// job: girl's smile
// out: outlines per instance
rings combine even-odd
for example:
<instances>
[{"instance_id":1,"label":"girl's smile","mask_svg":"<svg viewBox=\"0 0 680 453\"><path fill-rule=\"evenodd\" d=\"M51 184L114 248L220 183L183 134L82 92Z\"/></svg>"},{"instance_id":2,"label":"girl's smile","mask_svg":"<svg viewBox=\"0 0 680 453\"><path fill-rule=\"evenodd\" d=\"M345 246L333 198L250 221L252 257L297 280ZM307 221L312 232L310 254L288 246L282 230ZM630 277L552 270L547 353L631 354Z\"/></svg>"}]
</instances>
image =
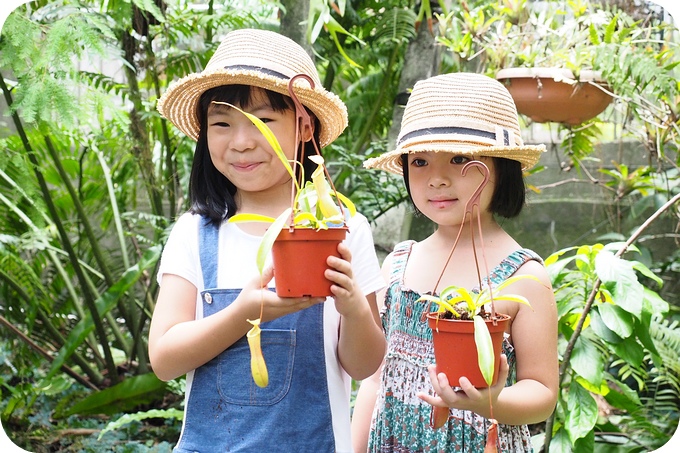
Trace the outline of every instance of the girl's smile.
<instances>
[{"instance_id":1,"label":"girl's smile","mask_svg":"<svg viewBox=\"0 0 680 453\"><path fill-rule=\"evenodd\" d=\"M445 197L435 197L428 200L430 204L437 209L446 209L451 207L455 205L458 200L457 198Z\"/></svg>"},{"instance_id":2,"label":"girl's smile","mask_svg":"<svg viewBox=\"0 0 680 453\"><path fill-rule=\"evenodd\" d=\"M260 162L237 162L232 164L231 164L234 169L239 172L245 172L245 173L253 171L262 163Z\"/></svg>"}]
</instances>

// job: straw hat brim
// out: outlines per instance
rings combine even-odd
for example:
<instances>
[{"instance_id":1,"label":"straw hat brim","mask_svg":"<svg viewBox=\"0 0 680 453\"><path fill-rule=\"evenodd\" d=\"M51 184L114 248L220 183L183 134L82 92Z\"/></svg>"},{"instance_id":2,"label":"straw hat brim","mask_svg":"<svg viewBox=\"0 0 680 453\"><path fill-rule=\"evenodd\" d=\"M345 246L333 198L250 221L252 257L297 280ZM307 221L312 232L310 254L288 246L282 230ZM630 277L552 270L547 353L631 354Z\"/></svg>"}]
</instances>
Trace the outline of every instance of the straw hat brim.
<instances>
[{"instance_id":1,"label":"straw hat brim","mask_svg":"<svg viewBox=\"0 0 680 453\"><path fill-rule=\"evenodd\" d=\"M248 85L255 86L283 94L288 96L288 85L289 79L280 78L254 70L234 69L218 69L210 71L188 75L172 84L159 100L157 108L161 115L169 120L179 129L194 140L198 140L199 126L197 118L197 106L200 96L206 91L217 86L228 85ZM326 146L338 137L346 127L348 122L346 109L340 98L320 87L311 88L308 82L304 80L298 80L294 86L294 92L304 106L308 107L320 121L321 127L319 139L321 148Z\"/></svg>"},{"instance_id":2,"label":"straw hat brim","mask_svg":"<svg viewBox=\"0 0 680 453\"><path fill-rule=\"evenodd\" d=\"M401 157L404 154L411 154L421 152L446 152L459 155L468 155L473 158L478 157L499 157L519 161L523 171L529 170L537 164L541 156L546 150L545 145L501 146L474 146L456 141L449 142L437 140L437 141L413 143L398 147L397 149L377 157L366 160L363 165L369 169L379 169L403 176Z\"/></svg>"}]
</instances>

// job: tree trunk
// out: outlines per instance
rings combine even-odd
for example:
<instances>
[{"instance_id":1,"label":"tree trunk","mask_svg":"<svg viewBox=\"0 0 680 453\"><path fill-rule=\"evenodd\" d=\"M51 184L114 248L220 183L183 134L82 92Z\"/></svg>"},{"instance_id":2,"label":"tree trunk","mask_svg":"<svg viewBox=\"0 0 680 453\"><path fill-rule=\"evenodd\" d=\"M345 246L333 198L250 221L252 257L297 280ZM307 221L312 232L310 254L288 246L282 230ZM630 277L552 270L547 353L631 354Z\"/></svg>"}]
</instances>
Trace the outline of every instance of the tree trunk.
<instances>
[{"instance_id":1,"label":"tree trunk","mask_svg":"<svg viewBox=\"0 0 680 453\"><path fill-rule=\"evenodd\" d=\"M288 37L302 46L309 55L314 59L312 47L306 36L307 25L305 21L308 19L309 12L310 0L281 0L280 2L283 7L281 10L280 29L280 33Z\"/></svg>"},{"instance_id":2,"label":"tree trunk","mask_svg":"<svg viewBox=\"0 0 680 453\"><path fill-rule=\"evenodd\" d=\"M411 90L417 81L425 79L437 74L439 66L440 57L435 44L435 38L425 23L421 23L416 38L409 43L404 58L404 63L398 86L398 95L394 105L392 124L388 134L388 149L391 150L395 148L401 125L405 105ZM413 211L399 207L393 210L393 215L403 216L402 227L393 237L398 237L398 242L410 238ZM436 27L432 29L436 32Z\"/></svg>"}]
</instances>

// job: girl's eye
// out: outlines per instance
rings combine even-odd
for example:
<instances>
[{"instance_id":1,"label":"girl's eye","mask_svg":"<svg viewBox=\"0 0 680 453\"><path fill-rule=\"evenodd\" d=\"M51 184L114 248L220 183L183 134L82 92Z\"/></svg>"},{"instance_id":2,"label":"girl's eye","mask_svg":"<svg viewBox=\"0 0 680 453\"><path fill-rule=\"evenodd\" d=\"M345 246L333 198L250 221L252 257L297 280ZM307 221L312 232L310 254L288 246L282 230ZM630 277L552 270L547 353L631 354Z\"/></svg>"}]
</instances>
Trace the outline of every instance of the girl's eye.
<instances>
[{"instance_id":1,"label":"girl's eye","mask_svg":"<svg viewBox=\"0 0 680 453\"><path fill-rule=\"evenodd\" d=\"M210 125L214 126L219 127L228 127L230 126L229 123L220 121L216 121L218 122L214 122Z\"/></svg>"},{"instance_id":2,"label":"girl's eye","mask_svg":"<svg viewBox=\"0 0 680 453\"><path fill-rule=\"evenodd\" d=\"M466 156L460 155L455 155L451 160L452 163L457 165L461 165L466 163L470 161L470 158Z\"/></svg>"},{"instance_id":3,"label":"girl's eye","mask_svg":"<svg viewBox=\"0 0 680 453\"><path fill-rule=\"evenodd\" d=\"M414 158L410 164L416 167L422 167L426 165L427 165L427 161L423 159L418 158Z\"/></svg>"},{"instance_id":4,"label":"girl's eye","mask_svg":"<svg viewBox=\"0 0 680 453\"><path fill-rule=\"evenodd\" d=\"M270 118L258 118L264 123L268 123L274 120Z\"/></svg>"}]
</instances>

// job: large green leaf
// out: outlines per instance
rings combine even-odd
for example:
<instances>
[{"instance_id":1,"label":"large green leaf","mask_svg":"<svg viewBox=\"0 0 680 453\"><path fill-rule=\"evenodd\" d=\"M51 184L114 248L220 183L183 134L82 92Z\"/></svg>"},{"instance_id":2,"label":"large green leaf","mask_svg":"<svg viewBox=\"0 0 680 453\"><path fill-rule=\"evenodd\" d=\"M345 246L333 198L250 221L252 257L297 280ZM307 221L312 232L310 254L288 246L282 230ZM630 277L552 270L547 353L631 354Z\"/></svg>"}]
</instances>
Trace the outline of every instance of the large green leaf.
<instances>
[{"instance_id":1,"label":"large green leaf","mask_svg":"<svg viewBox=\"0 0 680 453\"><path fill-rule=\"evenodd\" d=\"M91 414L112 414L129 411L141 405L151 402L165 394L167 384L156 377L154 373L147 374L131 377L114 386L91 394L73 405L57 416L64 417L76 414L82 415Z\"/></svg>"},{"instance_id":2,"label":"large green leaf","mask_svg":"<svg viewBox=\"0 0 680 453\"><path fill-rule=\"evenodd\" d=\"M605 283L613 283L615 288L614 293L616 304L625 310L639 318L642 311L643 287L638 281L632 263L621 259L610 252L602 250L595 258L596 271L599 278Z\"/></svg>"},{"instance_id":3,"label":"large green leaf","mask_svg":"<svg viewBox=\"0 0 680 453\"><path fill-rule=\"evenodd\" d=\"M612 304L604 303L598 305L597 310L603 321L609 329L617 334L621 338L627 338L632 334L634 326L634 322L631 314L624 310L620 307Z\"/></svg>"},{"instance_id":4,"label":"large green leaf","mask_svg":"<svg viewBox=\"0 0 680 453\"><path fill-rule=\"evenodd\" d=\"M572 445L565 427L560 427L554 434L551 441L550 446L550 453L572 453Z\"/></svg>"},{"instance_id":5,"label":"large green leaf","mask_svg":"<svg viewBox=\"0 0 680 453\"><path fill-rule=\"evenodd\" d=\"M650 327L652 320L652 314L648 312L643 312L641 319L635 321L635 325L634 330L636 335L638 339L646 349L658 356L658 352L655 344L653 340L650 335Z\"/></svg>"},{"instance_id":6,"label":"large green leaf","mask_svg":"<svg viewBox=\"0 0 680 453\"><path fill-rule=\"evenodd\" d=\"M603 358L594 343L582 334L575 343L571 359L571 367L576 373L594 385L599 386L602 380L604 367Z\"/></svg>"},{"instance_id":7,"label":"large green leaf","mask_svg":"<svg viewBox=\"0 0 680 453\"><path fill-rule=\"evenodd\" d=\"M569 388L567 399L567 404L568 412L565 426L567 429L572 444L576 442L577 440L586 436L592 431L597 421L598 411L597 404L592 395L579 384L573 381Z\"/></svg>"},{"instance_id":8,"label":"large green leaf","mask_svg":"<svg viewBox=\"0 0 680 453\"><path fill-rule=\"evenodd\" d=\"M606 342L615 344L623 341L623 339L619 336L607 326L602 317L598 309L593 309L590 314L590 325L595 333Z\"/></svg>"},{"instance_id":9,"label":"large green leaf","mask_svg":"<svg viewBox=\"0 0 680 453\"><path fill-rule=\"evenodd\" d=\"M636 340L633 336L625 339L623 343L612 345L618 356L634 367L639 368L642 364L644 358L645 352L641 345Z\"/></svg>"}]
</instances>

